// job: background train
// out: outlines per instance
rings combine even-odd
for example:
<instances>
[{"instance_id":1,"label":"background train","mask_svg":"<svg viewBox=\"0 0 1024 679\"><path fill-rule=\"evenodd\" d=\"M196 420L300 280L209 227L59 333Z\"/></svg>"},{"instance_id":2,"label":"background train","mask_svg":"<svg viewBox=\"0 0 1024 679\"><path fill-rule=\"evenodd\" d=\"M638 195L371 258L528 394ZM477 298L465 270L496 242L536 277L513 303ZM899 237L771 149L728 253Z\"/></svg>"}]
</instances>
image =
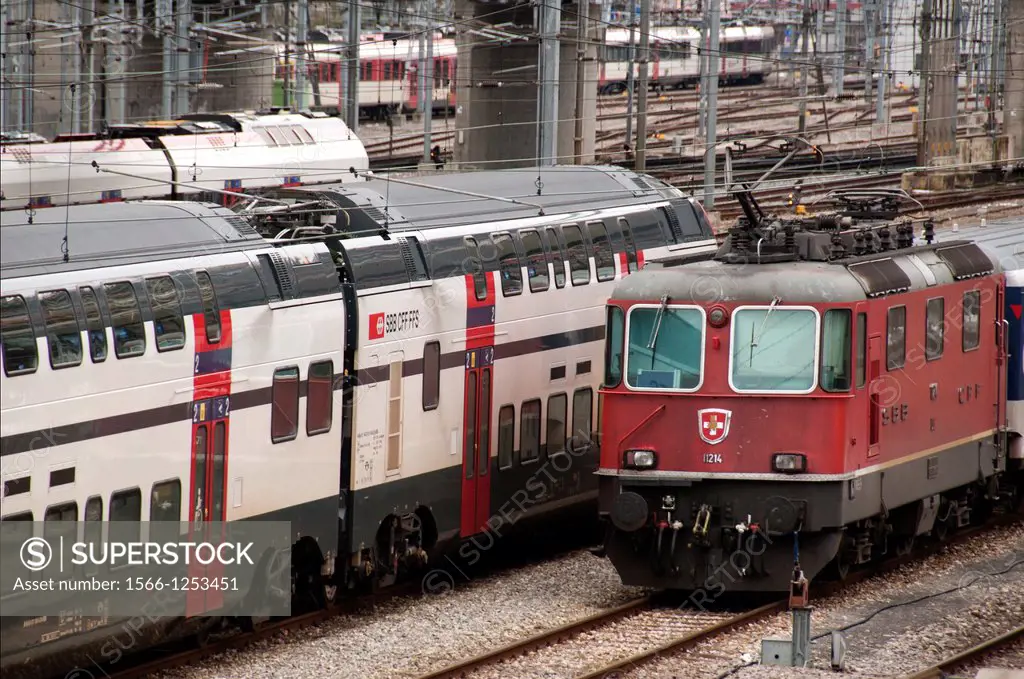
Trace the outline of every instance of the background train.
<instances>
[{"instance_id":1,"label":"background train","mask_svg":"<svg viewBox=\"0 0 1024 679\"><path fill-rule=\"evenodd\" d=\"M309 112L300 114L188 114L181 119L111 126L105 133L63 137L49 143L15 143L0 145L0 210L6 210L138 199L189 199L231 204L233 199L222 194L291 185L360 181L349 169L368 170L368 159L365 147L340 118Z\"/></svg>"},{"instance_id":2,"label":"background train","mask_svg":"<svg viewBox=\"0 0 1024 679\"><path fill-rule=\"evenodd\" d=\"M787 591L793 578L795 557L808 580L826 571L843 578L849 569L886 553L906 554L920 535L943 536L1000 507L1015 510L1020 499L1022 452L1021 286L1024 273L1019 226L992 227L933 240L926 224L925 241L914 244L909 222L850 222L828 214L820 219L766 223L755 229L755 216L734 229L714 260L684 265L670 259L649 262L643 271L617 284L609 304L600 479L600 512L608 521L605 549L625 584L696 591L705 601L724 591Z\"/></svg>"},{"instance_id":3,"label":"background train","mask_svg":"<svg viewBox=\"0 0 1024 679\"><path fill-rule=\"evenodd\" d=\"M0 472L5 483L0 508L3 550L17 550L37 522L74 522L83 536L94 522L133 520L235 521L260 518L292 521L295 610L319 605L365 583L385 585L470 536L546 518L571 527L575 516L596 519L598 399L605 302L614 284L653 256L714 251L715 241L700 205L655 179L617 168L564 167L443 175L274 190L267 198L284 201L240 216L224 208L191 202L119 202L36 212L32 224L24 211L0 212L0 335L3 369L0 379ZM32 620L3 617L5 677L41 669L63 672L86 656L109 661L120 619L83 613ZM132 639L136 649L216 620L198 616L185 621L160 619ZM192 601L193 615L233 616L217 599Z\"/></svg>"},{"instance_id":4,"label":"background train","mask_svg":"<svg viewBox=\"0 0 1024 679\"><path fill-rule=\"evenodd\" d=\"M419 45L418 40L400 39L392 40L380 39L361 43L359 50L359 104L361 112L376 119L397 112L414 112L419 104ZM722 84L759 83L770 74L777 54L776 30L771 26L730 26L722 29L720 43L719 77ZM652 30L649 75L651 88L675 88L696 85L699 81L701 35L696 29L687 27L659 27ZM344 109L342 89L345 76L346 53L344 44L322 43L312 45L306 59L311 105ZM609 29L599 51L600 70L597 88L601 94L620 94L627 89L629 30ZM438 110L449 109L454 113L457 77L457 51L454 39L437 34L433 49L433 107ZM284 106L285 76L294 85L295 56L292 48L286 57L286 47L278 44L274 106ZM637 31L633 36L634 44L640 44ZM638 75L638 66L634 66L634 76Z\"/></svg>"}]
</instances>

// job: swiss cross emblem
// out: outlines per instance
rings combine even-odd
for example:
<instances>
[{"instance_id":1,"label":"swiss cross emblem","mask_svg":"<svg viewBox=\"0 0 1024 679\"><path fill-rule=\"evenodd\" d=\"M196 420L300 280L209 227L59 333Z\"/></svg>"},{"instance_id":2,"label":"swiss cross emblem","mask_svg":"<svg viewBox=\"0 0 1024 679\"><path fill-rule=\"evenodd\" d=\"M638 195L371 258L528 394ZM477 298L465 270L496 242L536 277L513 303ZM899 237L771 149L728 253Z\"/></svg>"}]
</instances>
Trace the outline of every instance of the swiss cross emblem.
<instances>
[{"instance_id":1,"label":"swiss cross emblem","mask_svg":"<svg viewBox=\"0 0 1024 679\"><path fill-rule=\"evenodd\" d=\"M709 444L714 445L723 441L728 435L731 418L731 411L719 409L704 409L698 411L698 426L699 434L702 440Z\"/></svg>"}]
</instances>

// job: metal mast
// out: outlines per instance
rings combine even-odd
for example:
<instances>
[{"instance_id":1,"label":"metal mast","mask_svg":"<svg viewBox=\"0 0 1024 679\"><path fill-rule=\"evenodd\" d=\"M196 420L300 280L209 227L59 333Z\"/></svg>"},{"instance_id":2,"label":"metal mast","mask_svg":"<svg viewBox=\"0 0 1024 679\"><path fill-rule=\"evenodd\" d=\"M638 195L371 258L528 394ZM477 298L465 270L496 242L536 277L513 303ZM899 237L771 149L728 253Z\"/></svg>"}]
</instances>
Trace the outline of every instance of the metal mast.
<instances>
[{"instance_id":1,"label":"metal mast","mask_svg":"<svg viewBox=\"0 0 1024 679\"><path fill-rule=\"evenodd\" d=\"M433 54L434 24L434 0L426 0L426 28L425 32L426 44L425 67L423 75L423 81L425 86L421 92L423 104L424 145L423 152L423 163L427 164L431 162L432 122L434 91Z\"/></svg>"},{"instance_id":2,"label":"metal mast","mask_svg":"<svg viewBox=\"0 0 1024 679\"><path fill-rule=\"evenodd\" d=\"M707 209L713 209L715 204L715 190L716 156L715 149L717 142L717 106L720 34L720 6L717 0L713 0L709 5L708 33L710 38L710 45L708 57L708 90L706 146L704 158L705 162L704 183L704 204Z\"/></svg>"},{"instance_id":3,"label":"metal mast","mask_svg":"<svg viewBox=\"0 0 1024 679\"><path fill-rule=\"evenodd\" d=\"M632 148L633 126L633 110L635 83L634 79L636 52L635 41L636 17L636 0L630 0L629 7L629 35L627 49L627 62L628 66L627 77L627 103L626 120L625 143Z\"/></svg>"},{"instance_id":4,"label":"metal mast","mask_svg":"<svg viewBox=\"0 0 1024 679\"><path fill-rule=\"evenodd\" d=\"M538 164L542 166L553 165L558 162L557 147L557 101L559 66L559 44L558 37L561 11L560 0L540 0L539 10L541 27L540 35L539 74L540 83L539 94Z\"/></svg>"},{"instance_id":5,"label":"metal mast","mask_svg":"<svg viewBox=\"0 0 1024 679\"><path fill-rule=\"evenodd\" d=\"M648 79L649 71L650 13L650 0L641 0L639 80L637 127L637 137L635 169L639 172L645 172L646 166L647 111L649 83Z\"/></svg>"},{"instance_id":6,"label":"metal mast","mask_svg":"<svg viewBox=\"0 0 1024 679\"><path fill-rule=\"evenodd\" d=\"M359 54L360 21L358 0L349 0L347 16L348 26L345 89L346 122L354 134L358 128L359 116L359 100L358 89L360 60Z\"/></svg>"},{"instance_id":7,"label":"metal mast","mask_svg":"<svg viewBox=\"0 0 1024 679\"><path fill-rule=\"evenodd\" d=\"M583 119L586 88L585 77L586 56L588 47L589 27L589 8L590 0L577 0L577 52L574 117L574 164L583 164L583 143L584 123Z\"/></svg>"},{"instance_id":8,"label":"metal mast","mask_svg":"<svg viewBox=\"0 0 1024 679\"><path fill-rule=\"evenodd\" d=\"M296 64L294 108L300 110L306 108L306 99L307 53L306 53L308 34L308 0L298 0L296 22Z\"/></svg>"}]
</instances>

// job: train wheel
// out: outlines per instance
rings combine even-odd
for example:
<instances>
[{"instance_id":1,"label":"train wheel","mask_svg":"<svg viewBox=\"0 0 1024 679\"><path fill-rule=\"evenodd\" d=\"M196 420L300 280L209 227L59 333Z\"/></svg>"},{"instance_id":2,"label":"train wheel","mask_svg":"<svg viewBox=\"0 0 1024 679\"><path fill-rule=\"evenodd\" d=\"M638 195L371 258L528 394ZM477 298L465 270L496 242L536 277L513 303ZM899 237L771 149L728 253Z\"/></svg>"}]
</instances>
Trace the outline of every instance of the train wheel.
<instances>
[{"instance_id":1,"label":"train wheel","mask_svg":"<svg viewBox=\"0 0 1024 679\"><path fill-rule=\"evenodd\" d=\"M908 555L913 551L915 540L915 536L903 536L895 538L895 552L898 557L904 557Z\"/></svg>"},{"instance_id":2,"label":"train wheel","mask_svg":"<svg viewBox=\"0 0 1024 679\"><path fill-rule=\"evenodd\" d=\"M847 535L841 542L836 554L826 568L825 572L828 579L841 582L846 580L850 573L855 546L855 540Z\"/></svg>"}]
</instances>

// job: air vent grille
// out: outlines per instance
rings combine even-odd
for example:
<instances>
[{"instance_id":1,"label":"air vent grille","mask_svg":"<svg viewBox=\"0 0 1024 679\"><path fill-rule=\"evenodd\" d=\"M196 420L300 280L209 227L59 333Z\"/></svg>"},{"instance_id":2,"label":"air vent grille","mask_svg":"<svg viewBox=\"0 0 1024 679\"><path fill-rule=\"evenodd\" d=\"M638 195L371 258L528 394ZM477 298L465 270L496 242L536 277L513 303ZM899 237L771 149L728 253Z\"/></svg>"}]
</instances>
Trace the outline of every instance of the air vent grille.
<instances>
[{"instance_id":1,"label":"air vent grille","mask_svg":"<svg viewBox=\"0 0 1024 679\"><path fill-rule=\"evenodd\" d=\"M283 299L293 299L295 295L294 292L294 284L284 260L279 252L271 251L269 255Z\"/></svg>"},{"instance_id":2,"label":"air vent grille","mask_svg":"<svg viewBox=\"0 0 1024 679\"><path fill-rule=\"evenodd\" d=\"M371 206L365 206L361 208L363 210L367 217L379 223L384 223L386 220L386 216L383 210L379 208Z\"/></svg>"},{"instance_id":3,"label":"air vent grille","mask_svg":"<svg viewBox=\"0 0 1024 679\"><path fill-rule=\"evenodd\" d=\"M259 236L259 234L253 226L245 219L239 216L228 216L224 218L229 224L237 230L239 234L245 237Z\"/></svg>"},{"instance_id":4,"label":"air vent grille","mask_svg":"<svg viewBox=\"0 0 1024 679\"><path fill-rule=\"evenodd\" d=\"M670 204L667 206L662 208L665 214L675 243L679 243L683 240L683 236L680 223L675 208Z\"/></svg>"},{"instance_id":5,"label":"air vent grille","mask_svg":"<svg viewBox=\"0 0 1024 679\"><path fill-rule=\"evenodd\" d=\"M647 191L652 190L653 187L642 177L631 177L633 183L637 185L641 189Z\"/></svg>"}]
</instances>

